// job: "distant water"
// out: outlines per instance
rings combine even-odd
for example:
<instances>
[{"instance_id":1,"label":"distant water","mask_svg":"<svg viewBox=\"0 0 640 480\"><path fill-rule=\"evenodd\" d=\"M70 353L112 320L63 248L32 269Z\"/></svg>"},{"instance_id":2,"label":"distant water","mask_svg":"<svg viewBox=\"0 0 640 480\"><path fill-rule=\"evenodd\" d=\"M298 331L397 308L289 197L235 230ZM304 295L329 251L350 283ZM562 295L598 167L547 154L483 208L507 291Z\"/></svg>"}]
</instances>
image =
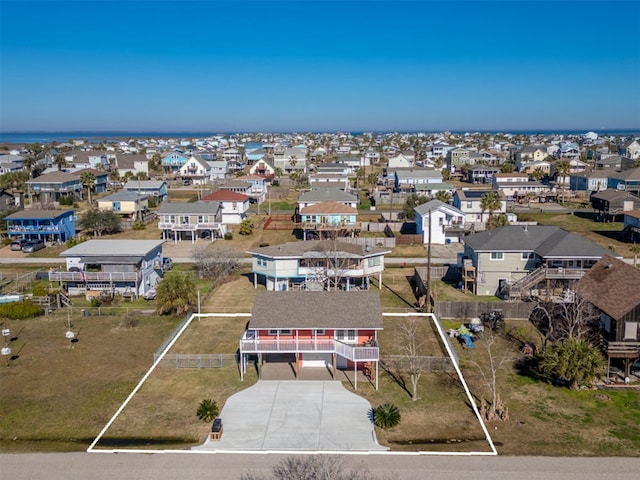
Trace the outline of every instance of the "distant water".
<instances>
[{"instance_id":1,"label":"distant water","mask_svg":"<svg viewBox=\"0 0 640 480\"><path fill-rule=\"evenodd\" d=\"M50 143L54 141L58 143L63 143L73 140L83 140L93 143L123 139L138 138L163 138L184 139L205 138L217 135L227 135L246 132L206 132L202 131L174 132L143 131L139 132L115 131L68 131L64 132L0 132L0 143L22 144L43 143ZM640 136L640 128L634 129L583 130L538 130L492 131L476 130L480 133L505 133L527 135L551 135L555 134L566 135L580 135L592 130L600 136ZM434 131L408 131L403 133L442 133ZM375 131L370 133L381 134L394 132L388 131ZM364 132L349 132L356 137ZM452 133L463 134L465 131L452 131ZM477 131L466 131L472 134Z\"/></svg>"}]
</instances>

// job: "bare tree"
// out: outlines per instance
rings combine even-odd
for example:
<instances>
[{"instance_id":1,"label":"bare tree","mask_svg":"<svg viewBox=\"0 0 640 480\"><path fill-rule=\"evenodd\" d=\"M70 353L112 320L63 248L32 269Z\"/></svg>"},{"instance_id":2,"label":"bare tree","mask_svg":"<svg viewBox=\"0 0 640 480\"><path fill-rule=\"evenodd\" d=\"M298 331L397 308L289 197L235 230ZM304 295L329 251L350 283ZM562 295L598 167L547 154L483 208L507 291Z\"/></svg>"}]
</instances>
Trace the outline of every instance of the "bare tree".
<instances>
[{"instance_id":1,"label":"bare tree","mask_svg":"<svg viewBox=\"0 0 640 480\"><path fill-rule=\"evenodd\" d=\"M214 286L222 282L233 272L238 268L238 254L232 249L224 247L218 248L212 244L207 245L200 245L193 248L192 252L192 256L201 279L210 279L214 281Z\"/></svg>"},{"instance_id":2,"label":"bare tree","mask_svg":"<svg viewBox=\"0 0 640 480\"><path fill-rule=\"evenodd\" d=\"M532 321L544 337L545 347L548 341L560 341L566 339L580 339L590 341L594 339L598 331L598 324L600 316L598 310L584 297L577 294L571 290L566 290L562 302L551 302L538 300Z\"/></svg>"},{"instance_id":3,"label":"bare tree","mask_svg":"<svg viewBox=\"0 0 640 480\"><path fill-rule=\"evenodd\" d=\"M356 268L354 257L352 251L360 246L338 241L338 236L331 239L319 240L315 248L304 254L304 264L311 269L317 281L323 285L324 289L329 290L338 290L348 272L352 268Z\"/></svg>"},{"instance_id":4,"label":"bare tree","mask_svg":"<svg viewBox=\"0 0 640 480\"><path fill-rule=\"evenodd\" d=\"M419 356L421 348L424 346L425 342L420 340L419 328L420 324L418 318L414 317L410 317L407 321L400 325L398 334L401 340L400 348L405 358L404 369L409 376L411 382L412 390L411 396L413 401L419 400L418 393L418 384L423 370Z\"/></svg>"},{"instance_id":5,"label":"bare tree","mask_svg":"<svg viewBox=\"0 0 640 480\"><path fill-rule=\"evenodd\" d=\"M490 329L485 329L482 340L483 341L475 342L476 346L483 345L484 358L475 359L470 357L465 358L471 365L475 367L479 374L483 390L491 397L489 406L484 397L482 397L481 406L481 414L484 419L488 421L499 419L504 421L508 420L508 412L499 394L498 378L500 370L514 361L514 353L511 347L496 344L500 338L500 334ZM474 353L481 350L473 350ZM472 352L472 350L467 350L467 352Z\"/></svg>"},{"instance_id":6,"label":"bare tree","mask_svg":"<svg viewBox=\"0 0 640 480\"><path fill-rule=\"evenodd\" d=\"M343 464L343 459L339 457L326 455L315 455L301 456L288 457L277 464L272 470L272 474L267 476L248 473L241 476L241 480L375 480L384 478L375 475L366 468L359 468L356 470L346 469Z\"/></svg>"}]
</instances>

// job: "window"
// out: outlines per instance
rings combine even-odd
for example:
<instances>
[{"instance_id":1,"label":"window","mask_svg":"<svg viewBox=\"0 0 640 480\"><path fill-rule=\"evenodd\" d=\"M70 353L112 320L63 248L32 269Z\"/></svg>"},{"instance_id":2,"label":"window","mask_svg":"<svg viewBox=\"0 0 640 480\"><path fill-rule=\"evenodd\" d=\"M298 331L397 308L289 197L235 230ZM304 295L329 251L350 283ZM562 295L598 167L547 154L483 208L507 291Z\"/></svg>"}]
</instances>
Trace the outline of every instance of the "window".
<instances>
[{"instance_id":1,"label":"window","mask_svg":"<svg viewBox=\"0 0 640 480\"><path fill-rule=\"evenodd\" d=\"M491 252L491 260L503 260L503 252Z\"/></svg>"},{"instance_id":2,"label":"window","mask_svg":"<svg viewBox=\"0 0 640 480\"><path fill-rule=\"evenodd\" d=\"M472 208L472 203L471 201L467 201L467 208L470 208L468 209Z\"/></svg>"},{"instance_id":3,"label":"window","mask_svg":"<svg viewBox=\"0 0 640 480\"><path fill-rule=\"evenodd\" d=\"M189 216L181 216L180 219L180 223L183 224L188 224L190 223L189 218Z\"/></svg>"},{"instance_id":4,"label":"window","mask_svg":"<svg viewBox=\"0 0 640 480\"><path fill-rule=\"evenodd\" d=\"M368 265L369 267L378 266L380 265L380 257L370 257L372 258L368 258Z\"/></svg>"},{"instance_id":5,"label":"window","mask_svg":"<svg viewBox=\"0 0 640 480\"><path fill-rule=\"evenodd\" d=\"M233 202L232 204L232 208L233 210L237 210L238 209L237 204L237 202Z\"/></svg>"},{"instance_id":6,"label":"window","mask_svg":"<svg viewBox=\"0 0 640 480\"><path fill-rule=\"evenodd\" d=\"M350 342L354 342L356 339L356 331L354 330L337 330L336 333L336 339L341 341Z\"/></svg>"},{"instance_id":7,"label":"window","mask_svg":"<svg viewBox=\"0 0 640 480\"><path fill-rule=\"evenodd\" d=\"M534 257L534 253L532 252L522 252L521 254L521 258L522 260L526 260L533 259Z\"/></svg>"},{"instance_id":8,"label":"window","mask_svg":"<svg viewBox=\"0 0 640 480\"><path fill-rule=\"evenodd\" d=\"M314 330L313 331L314 335L323 335L325 334L325 330L323 329L316 329Z\"/></svg>"},{"instance_id":9,"label":"window","mask_svg":"<svg viewBox=\"0 0 640 480\"><path fill-rule=\"evenodd\" d=\"M207 215L202 215L198 216L198 223L209 223L209 216Z\"/></svg>"},{"instance_id":10,"label":"window","mask_svg":"<svg viewBox=\"0 0 640 480\"><path fill-rule=\"evenodd\" d=\"M270 329L269 331L269 335L277 335L284 336L291 335L291 333L292 333L290 329L284 329L280 330L274 329Z\"/></svg>"},{"instance_id":11,"label":"window","mask_svg":"<svg viewBox=\"0 0 640 480\"><path fill-rule=\"evenodd\" d=\"M266 267L267 265L267 259L262 257L257 257L257 265L262 267Z\"/></svg>"}]
</instances>

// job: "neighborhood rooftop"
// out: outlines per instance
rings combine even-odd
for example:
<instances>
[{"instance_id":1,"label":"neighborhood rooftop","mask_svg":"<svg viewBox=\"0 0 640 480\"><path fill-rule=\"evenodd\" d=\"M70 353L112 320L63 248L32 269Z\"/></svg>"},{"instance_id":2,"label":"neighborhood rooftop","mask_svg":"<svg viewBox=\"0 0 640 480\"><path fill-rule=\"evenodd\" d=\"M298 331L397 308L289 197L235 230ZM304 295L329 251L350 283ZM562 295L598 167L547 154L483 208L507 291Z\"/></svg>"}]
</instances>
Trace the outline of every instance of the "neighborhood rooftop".
<instances>
[{"instance_id":1,"label":"neighborhood rooftop","mask_svg":"<svg viewBox=\"0 0 640 480\"><path fill-rule=\"evenodd\" d=\"M476 251L532 251L545 258L553 257L557 258L568 257L579 255L585 257L599 258L604 255L610 254L610 251L577 234L569 232L557 226L545 226L535 225L533 226L507 226L479 233L466 237L465 242Z\"/></svg>"},{"instance_id":2,"label":"neighborhood rooftop","mask_svg":"<svg viewBox=\"0 0 640 480\"><path fill-rule=\"evenodd\" d=\"M371 247L342 241L324 240L309 240L307 241L289 242L279 245L259 247L247 250L248 253L273 257L292 257L329 255L329 252L343 252L349 254L349 256L359 256L364 257L378 255L384 253L389 253L389 249L384 249L372 246Z\"/></svg>"},{"instance_id":3,"label":"neighborhood rooftop","mask_svg":"<svg viewBox=\"0 0 640 480\"><path fill-rule=\"evenodd\" d=\"M59 254L62 256L103 256L110 253L115 253L121 256L143 256L155 248L163 244L165 240L87 240Z\"/></svg>"},{"instance_id":4,"label":"neighborhood rooftop","mask_svg":"<svg viewBox=\"0 0 640 480\"><path fill-rule=\"evenodd\" d=\"M378 291L354 291L350 292L332 291L290 291L286 292L258 291L249 324L249 329L359 329L363 328L378 329L383 329L382 310Z\"/></svg>"}]
</instances>

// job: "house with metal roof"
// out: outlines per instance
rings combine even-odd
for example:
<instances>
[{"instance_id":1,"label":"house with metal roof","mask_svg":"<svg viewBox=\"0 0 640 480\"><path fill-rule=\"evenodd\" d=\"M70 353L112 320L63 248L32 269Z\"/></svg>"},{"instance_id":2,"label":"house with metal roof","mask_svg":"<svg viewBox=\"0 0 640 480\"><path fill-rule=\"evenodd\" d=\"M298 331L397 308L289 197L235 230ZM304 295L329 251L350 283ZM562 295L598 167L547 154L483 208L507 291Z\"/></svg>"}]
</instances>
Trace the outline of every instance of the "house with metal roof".
<instances>
[{"instance_id":1,"label":"house with metal roof","mask_svg":"<svg viewBox=\"0 0 640 480\"><path fill-rule=\"evenodd\" d=\"M397 169L393 172L394 178L395 191L410 192L415 192L417 187L419 186L435 184L442 184L443 179L442 174L440 171L434 169L424 168L412 168L408 169Z\"/></svg>"},{"instance_id":2,"label":"house with metal roof","mask_svg":"<svg viewBox=\"0 0 640 480\"><path fill-rule=\"evenodd\" d=\"M170 203L166 202L161 205L157 213L159 221L158 227L162 232L162 239L172 239L176 242L189 239L193 243L202 238L207 238L212 241L216 238L223 238L227 230L222 220L222 203L215 201L187 203Z\"/></svg>"},{"instance_id":3,"label":"house with metal roof","mask_svg":"<svg viewBox=\"0 0 640 480\"><path fill-rule=\"evenodd\" d=\"M7 233L10 238L40 239L47 241L55 241L64 242L72 238L76 234L75 223L76 217L73 210L24 210L12 214L4 218L7 223Z\"/></svg>"},{"instance_id":4,"label":"house with metal roof","mask_svg":"<svg viewBox=\"0 0 640 480\"><path fill-rule=\"evenodd\" d=\"M337 238L332 240L313 240L302 242L289 242L283 244L256 248L246 251L252 255L252 268L254 288L263 283L268 290L332 290L336 289L348 291L356 289L370 289L370 276L377 275L379 284L385 264L383 257L391 251L377 247L352 243Z\"/></svg>"},{"instance_id":5,"label":"house with metal roof","mask_svg":"<svg viewBox=\"0 0 640 480\"><path fill-rule=\"evenodd\" d=\"M312 368L328 368L335 379L338 369L353 369L354 373L362 370L378 389L378 365L379 357L378 334L384 328L379 292L373 291L344 292L336 291L282 292L258 291L247 328L240 339L239 346L241 380L246 372L250 356L257 357L257 364L276 362L289 363L295 370L296 378L300 377L301 369ZM354 385L357 389L357 375Z\"/></svg>"},{"instance_id":6,"label":"house with metal roof","mask_svg":"<svg viewBox=\"0 0 640 480\"><path fill-rule=\"evenodd\" d=\"M568 288L585 274L602 256L612 254L609 250L602 247L581 236L556 226L526 225L522 226L507 226L465 236L464 258L469 259L473 267L473 292L477 295L494 295L512 299L533 296L543 296L551 299L562 295L564 289Z\"/></svg>"},{"instance_id":7,"label":"house with metal roof","mask_svg":"<svg viewBox=\"0 0 640 480\"><path fill-rule=\"evenodd\" d=\"M146 293L157 285L162 277L162 245L165 240L89 240L64 251L60 255L66 259L66 271L49 270L49 281L58 282L72 295L84 295L95 291L95 296L121 294L129 295L135 298Z\"/></svg>"},{"instance_id":8,"label":"house with metal roof","mask_svg":"<svg viewBox=\"0 0 640 480\"><path fill-rule=\"evenodd\" d=\"M126 190L122 190L96 200L100 210L110 211L130 220L142 220L144 213L148 211L148 195Z\"/></svg>"},{"instance_id":9,"label":"house with metal roof","mask_svg":"<svg viewBox=\"0 0 640 480\"><path fill-rule=\"evenodd\" d=\"M166 201L168 197L166 181L161 180L133 180L126 183L123 190L132 191L141 194L145 194L151 197L155 197L160 202Z\"/></svg>"},{"instance_id":10,"label":"house with metal roof","mask_svg":"<svg viewBox=\"0 0 640 480\"><path fill-rule=\"evenodd\" d=\"M331 188L318 188L302 193L299 197L297 203L297 215L303 208L323 202L335 202L355 208L357 208L359 201L358 197L341 189Z\"/></svg>"}]
</instances>

